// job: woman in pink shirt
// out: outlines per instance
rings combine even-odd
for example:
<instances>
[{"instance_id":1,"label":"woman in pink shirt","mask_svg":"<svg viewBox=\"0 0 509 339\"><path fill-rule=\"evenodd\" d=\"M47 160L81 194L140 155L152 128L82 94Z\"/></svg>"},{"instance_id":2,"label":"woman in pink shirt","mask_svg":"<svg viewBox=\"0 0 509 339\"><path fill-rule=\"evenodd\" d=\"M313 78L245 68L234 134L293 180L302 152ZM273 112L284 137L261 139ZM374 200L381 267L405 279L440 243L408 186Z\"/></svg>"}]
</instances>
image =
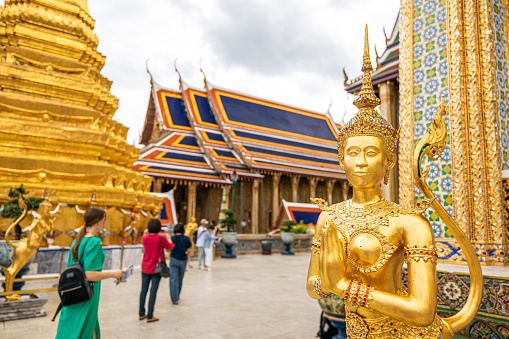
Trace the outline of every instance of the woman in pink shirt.
<instances>
[{"instance_id":1,"label":"woman in pink shirt","mask_svg":"<svg viewBox=\"0 0 509 339\"><path fill-rule=\"evenodd\" d=\"M146 322L152 322L160 320L152 315L153 314L158 286L161 278L159 274L155 274L155 268L159 260L165 260L164 249L168 250L172 250L175 246L169 236L157 234L161 231L161 223L159 219L151 219L148 224L148 234L142 236L142 243L144 247L144 254L142 264L142 287L140 295L139 320L147 319ZM151 287L148 308L148 314L145 313L145 306L146 296L151 283Z\"/></svg>"}]
</instances>

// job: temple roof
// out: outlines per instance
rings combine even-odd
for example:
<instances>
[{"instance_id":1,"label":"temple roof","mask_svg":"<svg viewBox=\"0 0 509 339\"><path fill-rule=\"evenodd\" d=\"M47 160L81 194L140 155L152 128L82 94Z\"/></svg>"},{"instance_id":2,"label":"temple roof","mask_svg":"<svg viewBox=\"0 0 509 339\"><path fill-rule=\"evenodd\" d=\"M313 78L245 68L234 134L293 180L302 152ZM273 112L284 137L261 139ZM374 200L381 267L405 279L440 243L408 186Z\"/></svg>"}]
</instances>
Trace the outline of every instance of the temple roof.
<instances>
[{"instance_id":1,"label":"temple roof","mask_svg":"<svg viewBox=\"0 0 509 339\"><path fill-rule=\"evenodd\" d=\"M319 113L290 106L213 86L207 81L205 90L191 87L180 78L180 90L167 89L152 81L152 90L140 142L146 145L134 167L138 170L157 177L220 183L231 183L227 178L234 170L239 176L263 178L263 172L282 172L336 179L344 178L344 173L338 164L336 139L338 130L329 113Z\"/></svg>"},{"instance_id":2,"label":"temple roof","mask_svg":"<svg viewBox=\"0 0 509 339\"><path fill-rule=\"evenodd\" d=\"M399 15L398 15L390 37L386 39L386 48L381 57L377 59L377 67L371 75L372 79L372 84L375 85L390 80L398 78L399 74ZM346 77L345 82L345 88L348 93L356 93L361 89L362 83L362 76L360 76L350 81Z\"/></svg>"},{"instance_id":3,"label":"temple roof","mask_svg":"<svg viewBox=\"0 0 509 339\"><path fill-rule=\"evenodd\" d=\"M344 173L337 162L337 128L329 113L318 113L228 90L213 86L210 82L206 82L207 91L209 96L212 109L217 121L227 140L250 168L262 171L276 171L331 178L344 178Z\"/></svg>"},{"instance_id":4,"label":"temple roof","mask_svg":"<svg viewBox=\"0 0 509 339\"><path fill-rule=\"evenodd\" d=\"M262 177L264 176L250 170L240 158L238 154L233 150L232 146L228 143L219 127L210 107L206 91L190 87L187 83L180 79L187 115L194 132L197 140L204 154L209 160L217 172L227 176L235 171L239 176L256 177Z\"/></svg>"},{"instance_id":5,"label":"temple roof","mask_svg":"<svg viewBox=\"0 0 509 339\"><path fill-rule=\"evenodd\" d=\"M179 90L166 89L152 80L152 89L144 127L140 142L148 145L142 149L138 161L134 164L133 168L143 173L153 176L178 180L185 180L211 183L226 184L231 183L214 169L196 138L195 133L191 125L186 112L183 96Z\"/></svg>"}]
</instances>

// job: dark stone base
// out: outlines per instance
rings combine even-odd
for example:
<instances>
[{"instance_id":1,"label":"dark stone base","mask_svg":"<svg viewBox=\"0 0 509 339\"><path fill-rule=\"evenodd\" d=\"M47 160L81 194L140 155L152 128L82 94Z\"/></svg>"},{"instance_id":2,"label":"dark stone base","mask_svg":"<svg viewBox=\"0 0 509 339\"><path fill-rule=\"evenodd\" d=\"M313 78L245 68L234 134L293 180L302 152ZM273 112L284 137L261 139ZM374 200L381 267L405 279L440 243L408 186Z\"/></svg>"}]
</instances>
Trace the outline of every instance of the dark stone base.
<instances>
[{"instance_id":1,"label":"dark stone base","mask_svg":"<svg viewBox=\"0 0 509 339\"><path fill-rule=\"evenodd\" d=\"M293 243L284 243L285 247L285 250L280 254L285 255L294 255L294 254L291 250L291 244Z\"/></svg>"},{"instance_id":2,"label":"dark stone base","mask_svg":"<svg viewBox=\"0 0 509 339\"><path fill-rule=\"evenodd\" d=\"M46 312L43 307L47 301L47 297L42 295L37 295L37 298L31 298L30 295L22 295L21 300L17 301L6 302L4 298L0 298L0 322L7 321L23 319L46 316Z\"/></svg>"},{"instance_id":3,"label":"dark stone base","mask_svg":"<svg viewBox=\"0 0 509 339\"><path fill-rule=\"evenodd\" d=\"M226 252L226 254L220 257L225 258L236 258L236 255L232 253L233 244L225 244Z\"/></svg>"}]
</instances>

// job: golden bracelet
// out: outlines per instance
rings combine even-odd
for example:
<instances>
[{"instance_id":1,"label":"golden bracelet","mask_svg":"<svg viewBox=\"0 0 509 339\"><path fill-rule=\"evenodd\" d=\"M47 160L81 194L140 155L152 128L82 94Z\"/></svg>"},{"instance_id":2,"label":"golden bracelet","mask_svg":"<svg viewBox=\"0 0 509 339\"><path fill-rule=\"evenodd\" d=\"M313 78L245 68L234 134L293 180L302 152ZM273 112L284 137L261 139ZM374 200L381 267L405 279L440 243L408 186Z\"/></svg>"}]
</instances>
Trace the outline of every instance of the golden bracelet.
<instances>
[{"instance_id":1,"label":"golden bracelet","mask_svg":"<svg viewBox=\"0 0 509 339\"><path fill-rule=\"evenodd\" d=\"M315 253L320 253L321 245L321 240L316 238L317 237L313 237L312 244L311 243L311 248L314 254Z\"/></svg>"},{"instance_id":2,"label":"golden bracelet","mask_svg":"<svg viewBox=\"0 0 509 339\"><path fill-rule=\"evenodd\" d=\"M323 291L321 287L322 287L321 278L318 278L315 280L314 291L322 298L328 297L331 293L327 293Z\"/></svg>"},{"instance_id":3,"label":"golden bracelet","mask_svg":"<svg viewBox=\"0 0 509 339\"><path fill-rule=\"evenodd\" d=\"M345 293L345 301L347 301L356 309L359 307L364 307L369 308L369 303L373 298L372 293L375 289L369 285L364 284L366 283L361 283L355 280L351 280L349 284Z\"/></svg>"}]
</instances>

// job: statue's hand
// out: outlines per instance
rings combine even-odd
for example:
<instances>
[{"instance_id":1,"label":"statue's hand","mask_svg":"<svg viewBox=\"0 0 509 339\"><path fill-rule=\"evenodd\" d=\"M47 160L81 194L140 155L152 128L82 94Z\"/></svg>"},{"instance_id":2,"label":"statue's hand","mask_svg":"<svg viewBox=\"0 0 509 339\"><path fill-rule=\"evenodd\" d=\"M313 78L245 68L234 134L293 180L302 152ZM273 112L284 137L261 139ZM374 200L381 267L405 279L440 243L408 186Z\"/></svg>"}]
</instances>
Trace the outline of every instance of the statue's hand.
<instances>
[{"instance_id":1,"label":"statue's hand","mask_svg":"<svg viewBox=\"0 0 509 339\"><path fill-rule=\"evenodd\" d=\"M322 285L324 291L336 294L342 296L344 295L344 290L341 286L345 284L341 284L346 280L346 254L344 240L332 223L327 223L323 232L320 256L320 274Z\"/></svg>"}]
</instances>

